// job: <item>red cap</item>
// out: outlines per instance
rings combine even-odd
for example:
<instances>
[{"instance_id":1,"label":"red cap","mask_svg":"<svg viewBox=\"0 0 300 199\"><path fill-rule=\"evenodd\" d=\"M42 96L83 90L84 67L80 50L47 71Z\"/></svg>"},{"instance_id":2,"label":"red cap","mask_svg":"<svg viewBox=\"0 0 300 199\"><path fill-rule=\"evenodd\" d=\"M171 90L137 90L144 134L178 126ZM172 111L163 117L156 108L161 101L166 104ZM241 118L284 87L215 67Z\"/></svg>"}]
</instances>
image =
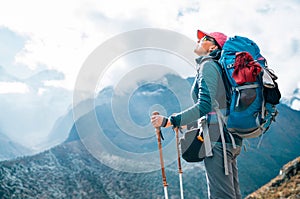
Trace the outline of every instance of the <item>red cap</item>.
<instances>
[{"instance_id":1,"label":"red cap","mask_svg":"<svg viewBox=\"0 0 300 199\"><path fill-rule=\"evenodd\" d=\"M227 39L227 36L224 34L220 32L218 32L206 33L200 30L197 31L197 36L200 41L204 36L208 35L207 36L214 38L220 47L223 48L223 46Z\"/></svg>"}]
</instances>

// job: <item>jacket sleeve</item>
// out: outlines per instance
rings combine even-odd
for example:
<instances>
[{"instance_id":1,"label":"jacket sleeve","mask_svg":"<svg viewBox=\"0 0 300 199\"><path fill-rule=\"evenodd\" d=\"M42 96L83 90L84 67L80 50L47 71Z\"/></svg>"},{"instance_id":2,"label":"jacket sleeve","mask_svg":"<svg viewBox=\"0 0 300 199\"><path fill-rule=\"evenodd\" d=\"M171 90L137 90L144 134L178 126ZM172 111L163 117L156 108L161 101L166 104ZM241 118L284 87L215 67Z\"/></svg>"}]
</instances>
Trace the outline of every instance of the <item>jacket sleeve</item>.
<instances>
[{"instance_id":1,"label":"jacket sleeve","mask_svg":"<svg viewBox=\"0 0 300 199\"><path fill-rule=\"evenodd\" d=\"M218 67L214 61L210 60L211 61L206 61L202 63L198 72L197 78L197 82L198 88L193 88L198 90L198 94L196 103L192 106L185 110L170 117L170 122L171 120L172 125L176 127L185 125L198 119L203 116L204 116L212 110L212 102L214 102L218 86L219 79L220 77L220 73L217 67Z\"/></svg>"}]
</instances>

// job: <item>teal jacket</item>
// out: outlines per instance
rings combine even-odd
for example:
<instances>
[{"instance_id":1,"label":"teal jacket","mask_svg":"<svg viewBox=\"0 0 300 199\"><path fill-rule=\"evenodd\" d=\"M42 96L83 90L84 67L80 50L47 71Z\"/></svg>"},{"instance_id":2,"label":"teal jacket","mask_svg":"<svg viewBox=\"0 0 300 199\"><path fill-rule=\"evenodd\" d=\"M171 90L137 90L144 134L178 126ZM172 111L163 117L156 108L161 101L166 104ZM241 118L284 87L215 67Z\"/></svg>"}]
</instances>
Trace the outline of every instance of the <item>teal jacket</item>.
<instances>
[{"instance_id":1,"label":"teal jacket","mask_svg":"<svg viewBox=\"0 0 300 199\"><path fill-rule=\"evenodd\" d=\"M220 66L215 61L219 59L221 52L220 50L216 50L207 56L202 56L196 59L197 65L197 73L191 90L191 94L194 101L194 105L185 110L170 117L171 124L175 127L183 126L191 123L196 121L200 118L209 114L213 115L215 106L217 101L219 109L226 109L229 105L226 95L229 91L226 92L222 75L222 70ZM224 129L225 142L229 143L232 142L226 129ZM242 140L239 136L233 135L234 138L237 145L242 145ZM210 129L214 131L219 128L214 126L212 121L208 121L211 125ZM214 140L219 142L222 140L218 139Z\"/></svg>"},{"instance_id":2,"label":"teal jacket","mask_svg":"<svg viewBox=\"0 0 300 199\"><path fill-rule=\"evenodd\" d=\"M220 54L220 50L215 51L208 56L202 56L196 59L197 65L197 74L191 90L191 94L194 101L194 105L187 109L181 112L170 117L170 120L173 126L182 126L192 122L213 111L214 102L217 100L221 108L226 106L226 93L221 74L222 74L221 68L218 65L214 60L218 59Z\"/></svg>"}]
</instances>

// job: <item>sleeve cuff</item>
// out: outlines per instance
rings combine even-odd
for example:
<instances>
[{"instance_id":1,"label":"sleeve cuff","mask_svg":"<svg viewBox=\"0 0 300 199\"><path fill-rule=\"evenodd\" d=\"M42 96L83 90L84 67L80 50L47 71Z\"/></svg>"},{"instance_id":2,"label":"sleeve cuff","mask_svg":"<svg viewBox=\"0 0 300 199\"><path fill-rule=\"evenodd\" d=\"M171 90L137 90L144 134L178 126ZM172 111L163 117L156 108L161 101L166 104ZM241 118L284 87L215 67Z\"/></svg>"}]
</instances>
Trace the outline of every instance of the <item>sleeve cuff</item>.
<instances>
[{"instance_id":1,"label":"sleeve cuff","mask_svg":"<svg viewBox=\"0 0 300 199\"><path fill-rule=\"evenodd\" d=\"M176 125L175 118L174 116L170 116L169 120L170 120L171 125L174 127L179 127Z\"/></svg>"},{"instance_id":2,"label":"sleeve cuff","mask_svg":"<svg viewBox=\"0 0 300 199\"><path fill-rule=\"evenodd\" d=\"M166 127L166 126L168 122L168 118L164 117L162 123L161 127L162 125L162 127Z\"/></svg>"}]
</instances>

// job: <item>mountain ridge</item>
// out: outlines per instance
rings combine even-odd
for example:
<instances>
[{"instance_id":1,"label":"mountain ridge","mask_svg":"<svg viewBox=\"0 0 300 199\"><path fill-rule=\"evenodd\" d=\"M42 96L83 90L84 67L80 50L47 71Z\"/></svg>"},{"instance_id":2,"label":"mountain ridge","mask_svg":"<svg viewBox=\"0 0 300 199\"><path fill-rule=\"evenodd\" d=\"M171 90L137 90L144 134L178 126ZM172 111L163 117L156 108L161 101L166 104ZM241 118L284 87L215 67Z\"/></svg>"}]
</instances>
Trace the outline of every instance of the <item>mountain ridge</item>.
<instances>
[{"instance_id":1,"label":"mountain ridge","mask_svg":"<svg viewBox=\"0 0 300 199\"><path fill-rule=\"evenodd\" d=\"M124 130L132 124L144 127L149 123L149 110L153 108L153 104L162 104L166 115L176 112L189 105L187 103L181 106L177 99L169 100L172 93L165 85L147 84L138 88L129 98L127 106L130 118L135 123L118 123L112 110L112 102L109 97L113 96L113 89L108 89L104 92L99 94L96 105L93 110L88 111L78 117L69 132L62 132L69 135L64 142L50 149L36 155L0 162L0 197L5 198L15 197L24 198L44 197L55 198L101 197L106 198L163 198L163 192L161 174L159 170L141 173L122 172L112 168L100 161L88 150L82 141L82 137L78 133L78 127L82 127L84 136L94 132L96 127L100 125L108 139L120 148L129 152L147 152L156 153L157 161L159 156L153 127L149 129L151 136L142 139L138 139ZM258 139L250 139L247 144L247 151L243 151L238 158L238 162L241 190L244 197L276 177L280 168L287 162L299 156L300 146L299 147L300 137L299 132L300 112L291 109L283 104L278 105L279 113L277 119L263 138L261 146L257 148ZM183 161L183 177L185 194L186 198L207 198L207 188L203 163L187 163ZM174 198L179 198L179 183L176 162L166 166L169 193ZM174 134L171 129L162 129L165 139L162 145L168 145L174 138ZM180 79L167 82L176 86L186 80ZM123 164L113 153L110 157L116 164ZM158 90L161 92L147 92L148 86L152 87L153 91ZM124 108L121 97L121 104L117 104L116 108ZM93 119L97 120L95 124L91 125Z\"/></svg>"},{"instance_id":2,"label":"mountain ridge","mask_svg":"<svg viewBox=\"0 0 300 199\"><path fill-rule=\"evenodd\" d=\"M21 144L14 142L7 136L3 133L0 132L0 152L1 150L0 157L0 161L17 158L17 157L22 156L29 155L33 153L34 152L24 146L21 145Z\"/></svg>"}]
</instances>

